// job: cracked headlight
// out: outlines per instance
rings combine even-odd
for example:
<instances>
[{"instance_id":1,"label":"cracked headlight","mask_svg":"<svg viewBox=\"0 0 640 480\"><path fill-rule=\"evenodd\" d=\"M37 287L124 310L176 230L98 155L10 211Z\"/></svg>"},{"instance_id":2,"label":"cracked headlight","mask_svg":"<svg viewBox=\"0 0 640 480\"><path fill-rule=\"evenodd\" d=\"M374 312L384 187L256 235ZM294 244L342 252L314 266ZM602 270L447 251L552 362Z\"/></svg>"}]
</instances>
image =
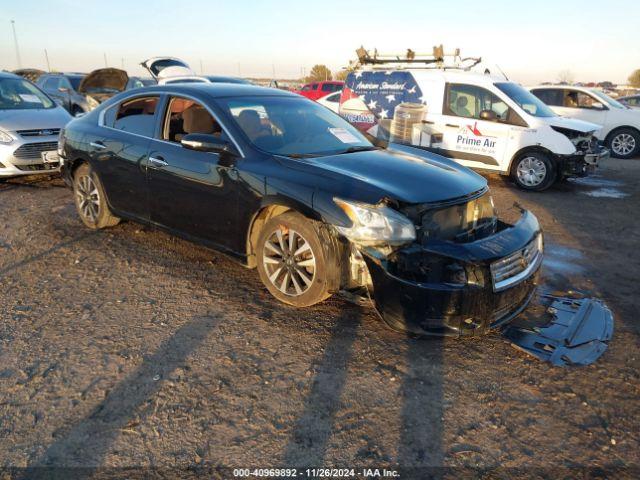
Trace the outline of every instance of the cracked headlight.
<instances>
[{"instance_id":1,"label":"cracked headlight","mask_svg":"<svg viewBox=\"0 0 640 480\"><path fill-rule=\"evenodd\" d=\"M13 142L14 140L8 133L2 130L0 130L0 144L9 144Z\"/></svg>"},{"instance_id":2,"label":"cracked headlight","mask_svg":"<svg viewBox=\"0 0 640 480\"><path fill-rule=\"evenodd\" d=\"M338 231L354 243L365 245L375 245L384 244L399 245L414 241L416 237L415 227L409 219L396 211L384 205L368 205L334 198L334 202L342 209L352 222L351 227L344 227L336 226Z\"/></svg>"}]
</instances>

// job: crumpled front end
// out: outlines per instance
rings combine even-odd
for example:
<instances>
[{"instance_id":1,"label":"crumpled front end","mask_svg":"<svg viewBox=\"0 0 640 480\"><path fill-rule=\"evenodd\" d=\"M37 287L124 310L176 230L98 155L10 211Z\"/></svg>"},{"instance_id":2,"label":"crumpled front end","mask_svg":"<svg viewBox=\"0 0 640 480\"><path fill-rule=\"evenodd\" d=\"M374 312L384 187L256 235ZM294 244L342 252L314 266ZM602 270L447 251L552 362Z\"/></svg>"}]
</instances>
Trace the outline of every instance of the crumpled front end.
<instances>
[{"instance_id":1,"label":"crumpled front end","mask_svg":"<svg viewBox=\"0 0 640 480\"><path fill-rule=\"evenodd\" d=\"M610 153L594 135L594 132L581 132L571 129L554 126L553 129L564 135L573 143L576 148L576 152L569 155L556 155L559 167L559 174L565 177L576 176L584 176L594 172L600 162L610 157Z\"/></svg>"},{"instance_id":2,"label":"crumpled front end","mask_svg":"<svg viewBox=\"0 0 640 480\"><path fill-rule=\"evenodd\" d=\"M390 252L370 247L359 249L368 267L373 287L373 296L377 309L387 323L393 328L418 334L459 336L483 334L492 328L506 324L526 307L535 292L538 272L543 256L543 239L538 221L532 213L524 210L519 221L512 225L497 221L494 233L475 240L424 236L413 243Z\"/></svg>"}]
</instances>

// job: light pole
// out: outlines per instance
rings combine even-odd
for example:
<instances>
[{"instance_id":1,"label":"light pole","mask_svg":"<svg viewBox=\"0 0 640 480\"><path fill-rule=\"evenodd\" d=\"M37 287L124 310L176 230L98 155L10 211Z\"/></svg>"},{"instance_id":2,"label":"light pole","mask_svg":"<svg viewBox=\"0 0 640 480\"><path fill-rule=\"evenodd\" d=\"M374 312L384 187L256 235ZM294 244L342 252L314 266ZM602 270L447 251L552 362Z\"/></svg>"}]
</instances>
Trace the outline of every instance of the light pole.
<instances>
[{"instance_id":1,"label":"light pole","mask_svg":"<svg viewBox=\"0 0 640 480\"><path fill-rule=\"evenodd\" d=\"M14 42L16 54L17 66L19 70L22 67L21 60L18 43L15 27L15 21L11 20Z\"/></svg>"}]
</instances>

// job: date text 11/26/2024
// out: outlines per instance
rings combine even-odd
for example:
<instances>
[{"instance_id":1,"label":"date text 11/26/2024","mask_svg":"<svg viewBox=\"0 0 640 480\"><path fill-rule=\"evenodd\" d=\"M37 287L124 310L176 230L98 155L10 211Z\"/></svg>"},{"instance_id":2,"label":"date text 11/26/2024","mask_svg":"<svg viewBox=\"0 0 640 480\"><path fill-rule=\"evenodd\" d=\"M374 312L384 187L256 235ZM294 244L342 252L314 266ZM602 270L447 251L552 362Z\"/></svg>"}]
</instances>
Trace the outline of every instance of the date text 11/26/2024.
<instances>
[{"instance_id":1,"label":"date text 11/26/2024","mask_svg":"<svg viewBox=\"0 0 640 480\"><path fill-rule=\"evenodd\" d=\"M284 468L250 469L233 469L233 476L236 478L267 478L271 477L276 478L281 478L285 477L294 478L393 478L399 478L400 474L395 470L373 468L355 469L308 468L306 469Z\"/></svg>"}]
</instances>

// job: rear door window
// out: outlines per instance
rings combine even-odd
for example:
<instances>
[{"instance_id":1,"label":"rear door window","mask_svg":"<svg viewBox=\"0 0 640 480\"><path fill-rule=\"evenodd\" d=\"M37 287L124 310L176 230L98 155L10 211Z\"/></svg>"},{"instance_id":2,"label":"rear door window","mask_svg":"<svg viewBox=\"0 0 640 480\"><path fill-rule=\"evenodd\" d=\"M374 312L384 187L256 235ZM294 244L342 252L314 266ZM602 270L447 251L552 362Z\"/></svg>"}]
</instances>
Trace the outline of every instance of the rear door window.
<instances>
[{"instance_id":1,"label":"rear door window","mask_svg":"<svg viewBox=\"0 0 640 480\"><path fill-rule=\"evenodd\" d=\"M564 90L560 89L535 89L531 92L542 101L549 106L563 106L564 102L563 95Z\"/></svg>"},{"instance_id":2,"label":"rear door window","mask_svg":"<svg viewBox=\"0 0 640 480\"><path fill-rule=\"evenodd\" d=\"M156 113L159 97L154 96L150 97L143 97L125 101L120 104L113 124L113 128L135 134L147 137L153 137L155 126Z\"/></svg>"}]
</instances>

